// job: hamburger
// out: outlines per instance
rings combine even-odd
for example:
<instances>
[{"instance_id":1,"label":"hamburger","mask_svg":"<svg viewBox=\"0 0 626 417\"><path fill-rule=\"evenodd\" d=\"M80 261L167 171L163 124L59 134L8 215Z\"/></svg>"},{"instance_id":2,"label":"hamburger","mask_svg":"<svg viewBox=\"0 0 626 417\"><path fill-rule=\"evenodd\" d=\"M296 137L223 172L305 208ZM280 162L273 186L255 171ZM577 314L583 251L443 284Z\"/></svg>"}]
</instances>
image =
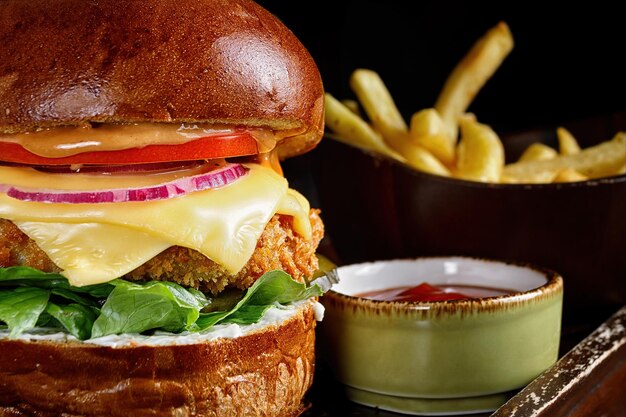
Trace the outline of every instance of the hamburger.
<instances>
[{"instance_id":1,"label":"hamburger","mask_svg":"<svg viewBox=\"0 0 626 417\"><path fill-rule=\"evenodd\" d=\"M153 415L192 416L290 416L302 413L304 395L313 381L315 324L323 312L316 300L325 290L311 278L318 266L315 252L324 230L319 214L302 195L290 188L280 169L280 161L313 149L323 134L323 86L314 60L290 30L269 12L249 0L7 0L0 2L0 307L0 414L15 416L129 416Z\"/></svg>"}]
</instances>

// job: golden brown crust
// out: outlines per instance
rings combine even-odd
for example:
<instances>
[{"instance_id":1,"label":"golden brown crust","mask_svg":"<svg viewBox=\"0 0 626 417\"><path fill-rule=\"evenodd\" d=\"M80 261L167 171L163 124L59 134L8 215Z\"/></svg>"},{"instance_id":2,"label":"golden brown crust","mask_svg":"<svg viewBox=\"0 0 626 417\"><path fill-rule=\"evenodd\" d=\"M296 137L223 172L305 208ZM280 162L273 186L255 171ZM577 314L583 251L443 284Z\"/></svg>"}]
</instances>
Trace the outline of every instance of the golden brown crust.
<instances>
[{"instance_id":1,"label":"golden brown crust","mask_svg":"<svg viewBox=\"0 0 626 417\"><path fill-rule=\"evenodd\" d=\"M279 144L279 154L283 158L307 151L320 141L323 127L323 88L319 72L311 56L290 30L269 12L250 0L103 0L96 2L77 0L24 1L6 0L0 3L0 101L0 132L9 133L43 127L78 124L82 122L181 122L186 121L268 127L275 130L286 131L291 137Z\"/></svg>"},{"instance_id":2,"label":"golden brown crust","mask_svg":"<svg viewBox=\"0 0 626 417\"><path fill-rule=\"evenodd\" d=\"M277 214L270 220L257 244L252 256L243 268L235 275L229 274L225 269L198 252L190 249L179 247L171 247L124 277L133 280L166 280L193 287L216 294L228 287L243 289L250 287L261 275L272 270L284 270L300 283L312 276L318 267L316 250L323 236L323 225L319 215L319 211L314 209L309 213L313 234L311 240L306 240L294 232L292 227L293 217Z\"/></svg>"},{"instance_id":3,"label":"golden brown crust","mask_svg":"<svg viewBox=\"0 0 626 417\"><path fill-rule=\"evenodd\" d=\"M201 344L174 346L111 348L79 343L30 342L0 339L0 415L15 416L213 416L294 416L302 410L301 400L312 383L314 364L315 319L311 303L309 307L301 308L296 316L278 326L269 327L252 334L233 339L219 339Z\"/></svg>"},{"instance_id":4,"label":"golden brown crust","mask_svg":"<svg viewBox=\"0 0 626 417\"><path fill-rule=\"evenodd\" d=\"M245 289L252 285L258 278L266 272L277 269L285 271L298 281L303 282L317 270L318 264L315 253L324 233L324 227L319 215L319 210L312 209L309 216L312 227L312 238L308 240L295 233L292 226L293 218L285 215L274 215L264 230L252 256L241 271L233 276L224 268L197 251L177 246L171 247L123 277L132 280L163 280L175 282L185 286L193 287L216 294L228 287ZM37 245L17 228L12 222L0 218L0 267L21 266L30 266L46 272L60 272L60 270Z\"/></svg>"},{"instance_id":5,"label":"golden brown crust","mask_svg":"<svg viewBox=\"0 0 626 417\"><path fill-rule=\"evenodd\" d=\"M37 245L37 244L26 235L10 221L0 218L0 267L21 266L30 266L37 269L48 272L59 272L59 269L41 249Z\"/></svg>"}]
</instances>

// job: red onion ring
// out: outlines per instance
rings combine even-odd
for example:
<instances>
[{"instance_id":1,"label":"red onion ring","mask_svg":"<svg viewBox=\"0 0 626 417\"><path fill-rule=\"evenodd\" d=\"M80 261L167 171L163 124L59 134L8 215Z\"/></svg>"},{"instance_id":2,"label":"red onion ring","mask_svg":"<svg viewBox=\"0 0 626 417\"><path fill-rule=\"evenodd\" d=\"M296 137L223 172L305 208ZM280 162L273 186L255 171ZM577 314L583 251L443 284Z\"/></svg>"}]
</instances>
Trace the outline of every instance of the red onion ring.
<instances>
[{"instance_id":1,"label":"red onion ring","mask_svg":"<svg viewBox=\"0 0 626 417\"><path fill-rule=\"evenodd\" d=\"M240 164L230 164L219 169L186 177L179 178L171 181L153 186L136 188L101 190L70 190L36 189L25 187L18 187L6 184L0 184L0 193L5 193L10 197L18 200L30 202L59 203L79 204L86 203L105 203L138 202L161 200L179 196L192 192L218 188L230 184L246 174L249 169Z\"/></svg>"}]
</instances>

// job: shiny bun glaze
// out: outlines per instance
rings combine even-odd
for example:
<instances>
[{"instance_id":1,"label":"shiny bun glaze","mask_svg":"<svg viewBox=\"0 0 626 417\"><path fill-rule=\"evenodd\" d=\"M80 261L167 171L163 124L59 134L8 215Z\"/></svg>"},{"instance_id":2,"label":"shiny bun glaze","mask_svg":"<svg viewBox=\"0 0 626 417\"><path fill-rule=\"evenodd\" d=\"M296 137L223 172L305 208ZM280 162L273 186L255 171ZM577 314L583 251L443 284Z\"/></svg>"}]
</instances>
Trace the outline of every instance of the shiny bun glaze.
<instances>
[{"instance_id":1,"label":"shiny bun glaze","mask_svg":"<svg viewBox=\"0 0 626 417\"><path fill-rule=\"evenodd\" d=\"M270 128L287 137L278 144L280 158L284 158L306 152L316 145L323 133L323 88L319 72L311 56L291 31L269 12L253 2L244 0L103 0L99 1L67 0L32 1L7 0L0 2L0 119L0 133L24 132L39 128L73 125L87 122L110 123L146 122L165 123L196 122Z\"/></svg>"}]
</instances>

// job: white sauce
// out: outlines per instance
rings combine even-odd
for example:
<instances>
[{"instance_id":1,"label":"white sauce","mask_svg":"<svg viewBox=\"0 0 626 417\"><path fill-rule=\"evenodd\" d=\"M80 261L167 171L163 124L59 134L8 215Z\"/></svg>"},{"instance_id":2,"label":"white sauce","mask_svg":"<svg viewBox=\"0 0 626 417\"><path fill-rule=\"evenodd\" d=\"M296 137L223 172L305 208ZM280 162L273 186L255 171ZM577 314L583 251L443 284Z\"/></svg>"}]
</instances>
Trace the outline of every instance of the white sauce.
<instances>
[{"instance_id":1,"label":"white sauce","mask_svg":"<svg viewBox=\"0 0 626 417\"><path fill-rule=\"evenodd\" d=\"M166 332L157 332L150 336L135 334L112 335L84 341L82 342L115 348L131 346L158 346L195 344L214 340L220 338L234 338L252 333L268 326L277 325L295 315L299 310L312 301L302 301L285 306L276 306L268 310L259 322L248 325L228 324L216 325L205 331L192 333L188 332L177 334ZM32 341L44 341L61 342L78 341L75 337L59 329L41 328L35 328L18 336L15 340ZM324 308L318 301L313 301L314 314L317 321L322 321L324 314ZM8 329L0 329L0 340L8 337L9 333Z\"/></svg>"}]
</instances>

